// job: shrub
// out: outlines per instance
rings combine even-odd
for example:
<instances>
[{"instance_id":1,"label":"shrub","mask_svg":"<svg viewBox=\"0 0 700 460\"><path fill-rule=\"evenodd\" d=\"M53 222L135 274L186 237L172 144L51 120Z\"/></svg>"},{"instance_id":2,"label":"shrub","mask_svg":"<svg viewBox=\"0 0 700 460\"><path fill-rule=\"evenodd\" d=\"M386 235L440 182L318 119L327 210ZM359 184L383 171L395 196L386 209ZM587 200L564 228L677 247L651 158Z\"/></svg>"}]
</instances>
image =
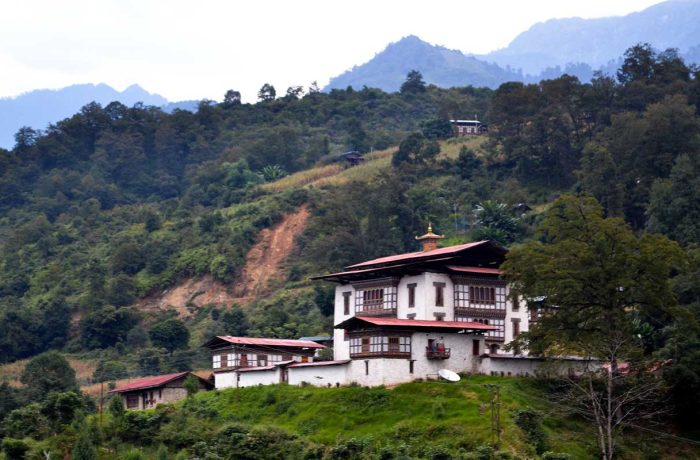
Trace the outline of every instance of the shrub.
<instances>
[{"instance_id":1,"label":"shrub","mask_svg":"<svg viewBox=\"0 0 700 460\"><path fill-rule=\"evenodd\" d=\"M147 458L139 449L133 448L121 455L120 460L147 460ZM166 452L167 454L167 449Z\"/></svg>"},{"instance_id":2,"label":"shrub","mask_svg":"<svg viewBox=\"0 0 700 460\"><path fill-rule=\"evenodd\" d=\"M439 399L436 399L432 404L432 414L435 419L441 419L445 417L445 408L443 400Z\"/></svg>"},{"instance_id":3,"label":"shrub","mask_svg":"<svg viewBox=\"0 0 700 460\"><path fill-rule=\"evenodd\" d=\"M541 454L547 450L547 436L542 426L542 415L538 412L532 409L526 408L515 412L514 417L514 422L524 433L529 443L535 447L537 453Z\"/></svg>"},{"instance_id":4,"label":"shrub","mask_svg":"<svg viewBox=\"0 0 700 460\"><path fill-rule=\"evenodd\" d=\"M265 395L264 399L263 400L263 406L269 406L275 404L277 400L276 396L274 392L275 391L268 391Z\"/></svg>"},{"instance_id":5,"label":"shrub","mask_svg":"<svg viewBox=\"0 0 700 460\"><path fill-rule=\"evenodd\" d=\"M542 456L542 460L572 460L572 456L570 454L564 453L549 452L545 452Z\"/></svg>"},{"instance_id":6,"label":"shrub","mask_svg":"<svg viewBox=\"0 0 700 460\"><path fill-rule=\"evenodd\" d=\"M2 449L6 456L8 460L22 460L25 458L26 454L29 449L27 443L19 439L5 438L2 442Z\"/></svg>"}]
</instances>

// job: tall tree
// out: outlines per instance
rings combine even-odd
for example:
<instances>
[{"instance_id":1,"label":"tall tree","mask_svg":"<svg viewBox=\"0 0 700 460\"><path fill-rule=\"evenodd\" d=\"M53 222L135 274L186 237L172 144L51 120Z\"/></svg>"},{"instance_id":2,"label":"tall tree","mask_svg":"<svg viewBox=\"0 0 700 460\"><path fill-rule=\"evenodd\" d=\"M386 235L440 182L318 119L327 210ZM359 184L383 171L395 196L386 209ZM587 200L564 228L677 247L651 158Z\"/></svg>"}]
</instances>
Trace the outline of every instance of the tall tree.
<instances>
[{"instance_id":1,"label":"tall tree","mask_svg":"<svg viewBox=\"0 0 700 460\"><path fill-rule=\"evenodd\" d=\"M155 325L151 330L149 334L152 342L155 346L164 348L171 352L176 349L186 347L189 339L189 332L183 322L176 319L169 319Z\"/></svg>"},{"instance_id":2,"label":"tall tree","mask_svg":"<svg viewBox=\"0 0 700 460\"><path fill-rule=\"evenodd\" d=\"M644 235L639 238L621 218L604 218L601 205L593 198L565 195L556 201L545 217L540 229L543 235L543 241L531 241L511 250L502 268L515 290L528 299L541 299L550 309L519 341L537 355L575 354L600 360L609 365L609 371L601 373L593 369L584 374L584 378L573 385L571 404L581 403L579 409L593 420L599 433L598 442L602 459L612 459L622 427L636 417L635 423L643 423L641 416L650 406L649 397L658 386L656 381L647 382L647 364L650 358L640 335L643 328L658 328L674 316L676 302L670 283L671 272L683 262L684 256L677 244L660 235ZM626 373L619 372L620 362L625 362L629 367Z\"/></svg>"},{"instance_id":3,"label":"tall tree","mask_svg":"<svg viewBox=\"0 0 700 460\"><path fill-rule=\"evenodd\" d=\"M261 101L270 101L276 99L276 92L275 87L268 83L265 83L261 88L258 93L258 99Z\"/></svg>"},{"instance_id":4,"label":"tall tree","mask_svg":"<svg viewBox=\"0 0 700 460\"><path fill-rule=\"evenodd\" d=\"M412 70L408 72L406 79L399 89L402 94L413 93L421 93L426 91L426 85L420 72L416 70Z\"/></svg>"},{"instance_id":5,"label":"tall tree","mask_svg":"<svg viewBox=\"0 0 700 460\"><path fill-rule=\"evenodd\" d=\"M20 377L20 381L27 386L27 391L31 399L38 401L43 400L51 392L69 391L78 389L75 372L63 355L55 351L49 351L33 358L28 362Z\"/></svg>"}]
</instances>

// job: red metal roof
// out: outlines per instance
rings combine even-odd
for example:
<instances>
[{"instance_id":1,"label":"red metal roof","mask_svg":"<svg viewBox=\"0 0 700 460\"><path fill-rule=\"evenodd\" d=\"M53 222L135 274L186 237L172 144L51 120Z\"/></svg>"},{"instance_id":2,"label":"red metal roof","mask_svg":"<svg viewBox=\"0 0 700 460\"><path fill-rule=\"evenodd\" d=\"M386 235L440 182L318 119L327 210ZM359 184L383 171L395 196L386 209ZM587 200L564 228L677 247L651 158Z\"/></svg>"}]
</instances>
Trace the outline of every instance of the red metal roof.
<instances>
[{"instance_id":1,"label":"red metal roof","mask_svg":"<svg viewBox=\"0 0 700 460\"><path fill-rule=\"evenodd\" d=\"M419 327L453 328L462 329L485 330L492 330L497 327L474 322L439 321L431 320L419 320L403 319L387 317L363 317L357 316L354 318L379 326L396 326Z\"/></svg>"},{"instance_id":2,"label":"red metal roof","mask_svg":"<svg viewBox=\"0 0 700 460\"><path fill-rule=\"evenodd\" d=\"M326 348L325 346L311 341L307 341L287 339L258 338L250 337L218 336L216 338L220 339L233 344L246 345L251 345L275 347L285 347L308 348Z\"/></svg>"},{"instance_id":3,"label":"red metal roof","mask_svg":"<svg viewBox=\"0 0 700 460\"><path fill-rule=\"evenodd\" d=\"M456 266L447 266L447 268L453 271L469 273L492 274L499 275L503 273L500 269L481 267Z\"/></svg>"},{"instance_id":4,"label":"red metal roof","mask_svg":"<svg viewBox=\"0 0 700 460\"><path fill-rule=\"evenodd\" d=\"M349 358L348 360L326 361L322 361L305 363L299 362L301 363L296 363L286 366L292 368L301 367L324 366L328 366L345 364L350 362Z\"/></svg>"},{"instance_id":5,"label":"red metal roof","mask_svg":"<svg viewBox=\"0 0 700 460\"><path fill-rule=\"evenodd\" d=\"M177 373L142 378L134 380L124 386L109 391L109 393L119 393L143 389L158 387L170 382L186 376L191 372L186 371Z\"/></svg>"},{"instance_id":6,"label":"red metal roof","mask_svg":"<svg viewBox=\"0 0 700 460\"><path fill-rule=\"evenodd\" d=\"M463 250L482 245L489 242L488 240L484 240L475 242L435 249L435 250L408 253L384 257L371 260L348 266L348 269L388 263L416 258L423 259L443 255L453 254Z\"/></svg>"}]
</instances>

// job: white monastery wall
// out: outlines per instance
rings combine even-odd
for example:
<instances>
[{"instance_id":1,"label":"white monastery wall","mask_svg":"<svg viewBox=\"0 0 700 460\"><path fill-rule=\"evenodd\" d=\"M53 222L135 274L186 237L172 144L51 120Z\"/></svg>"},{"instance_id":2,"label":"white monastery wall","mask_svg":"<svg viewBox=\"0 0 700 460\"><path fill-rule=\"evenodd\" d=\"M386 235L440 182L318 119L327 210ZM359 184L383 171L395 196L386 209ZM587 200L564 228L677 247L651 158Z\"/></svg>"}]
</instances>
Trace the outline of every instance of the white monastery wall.
<instances>
[{"instance_id":1,"label":"white monastery wall","mask_svg":"<svg viewBox=\"0 0 700 460\"><path fill-rule=\"evenodd\" d=\"M281 380L280 375L280 371L277 367L273 369L256 371L238 372L239 378L238 387L246 387L260 385L267 385L280 383Z\"/></svg>"},{"instance_id":2,"label":"white monastery wall","mask_svg":"<svg viewBox=\"0 0 700 460\"><path fill-rule=\"evenodd\" d=\"M303 381L315 386L328 386L328 384L335 386L338 384L343 385L347 384L347 371L350 363L345 364L318 366L291 367L287 369L288 375L288 383L292 385L301 385Z\"/></svg>"},{"instance_id":3,"label":"white monastery wall","mask_svg":"<svg viewBox=\"0 0 700 460\"><path fill-rule=\"evenodd\" d=\"M216 390L227 388L236 387L237 379L237 372L233 371L228 372L220 372L214 374L215 386Z\"/></svg>"}]
</instances>

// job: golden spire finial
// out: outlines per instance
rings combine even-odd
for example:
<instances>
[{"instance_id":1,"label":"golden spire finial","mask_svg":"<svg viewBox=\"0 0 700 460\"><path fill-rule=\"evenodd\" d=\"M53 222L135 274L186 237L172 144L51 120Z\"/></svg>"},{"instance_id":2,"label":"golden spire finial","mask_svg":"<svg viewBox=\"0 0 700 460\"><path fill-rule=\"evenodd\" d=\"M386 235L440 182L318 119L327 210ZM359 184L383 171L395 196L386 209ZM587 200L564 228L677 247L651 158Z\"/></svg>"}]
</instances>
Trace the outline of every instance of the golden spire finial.
<instances>
[{"instance_id":1,"label":"golden spire finial","mask_svg":"<svg viewBox=\"0 0 700 460\"><path fill-rule=\"evenodd\" d=\"M428 231L428 233L432 233L433 232L432 228L432 224L429 220Z\"/></svg>"}]
</instances>

